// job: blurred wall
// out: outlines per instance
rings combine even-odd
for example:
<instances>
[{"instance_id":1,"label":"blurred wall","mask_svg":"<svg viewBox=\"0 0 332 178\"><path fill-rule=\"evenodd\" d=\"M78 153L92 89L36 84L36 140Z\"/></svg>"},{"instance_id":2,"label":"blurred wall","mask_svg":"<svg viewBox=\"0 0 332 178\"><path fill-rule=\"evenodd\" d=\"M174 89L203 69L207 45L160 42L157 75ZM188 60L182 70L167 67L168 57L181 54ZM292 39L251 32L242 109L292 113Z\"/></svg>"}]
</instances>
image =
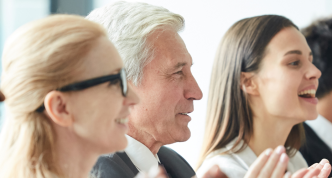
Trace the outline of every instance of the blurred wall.
<instances>
[{"instance_id":1,"label":"blurred wall","mask_svg":"<svg viewBox=\"0 0 332 178\"><path fill-rule=\"evenodd\" d=\"M58 13L71 14L75 14L85 16L92 10L93 6L93 1L91 0L50 0L50 13L53 14Z\"/></svg>"},{"instance_id":2,"label":"blurred wall","mask_svg":"<svg viewBox=\"0 0 332 178\"><path fill-rule=\"evenodd\" d=\"M88 14L92 10L93 6L93 0L0 0L0 51L2 55L3 46L7 38L19 27L31 21L43 18L51 14L61 13L70 14L75 14L84 16ZM1 129L1 124L5 117L5 113L4 104L0 102L0 131ZM0 73L2 69L0 62Z\"/></svg>"},{"instance_id":3,"label":"blurred wall","mask_svg":"<svg viewBox=\"0 0 332 178\"><path fill-rule=\"evenodd\" d=\"M235 22L243 18L257 15L268 14L276 14L283 15L291 19L297 25L301 28L309 24L314 19L332 14L332 1L330 0L275 0L141 0L139 1L165 7L173 12L181 14L186 19L186 27L180 34L187 46L188 50L191 54L194 62L192 69L193 74L202 90L203 94L203 99L199 101L194 102L195 110L191 115L193 120L188 124L192 133L191 137L187 142L181 143L176 143L169 146L183 156L192 166L196 165L197 160L203 138L208 91L213 60L217 46L227 29ZM95 0L95 8L113 2L114 0Z\"/></svg>"},{"instance_id":4,"label":"blurred wall","mask_svg":"<svg viewBox=\"0 0 332 178\"><path fill-rule=\"evenodd\" d=\"M0 38L0 51L2 55L3 47L6 39L19 27L28 22L42 18L49 14L49 0L0 0ZM4 104L0 102L0 131L1 129L1 125L5 117L5 113ZM0 62L0 73L2 69Z\"/></svg>"}]
</instances>

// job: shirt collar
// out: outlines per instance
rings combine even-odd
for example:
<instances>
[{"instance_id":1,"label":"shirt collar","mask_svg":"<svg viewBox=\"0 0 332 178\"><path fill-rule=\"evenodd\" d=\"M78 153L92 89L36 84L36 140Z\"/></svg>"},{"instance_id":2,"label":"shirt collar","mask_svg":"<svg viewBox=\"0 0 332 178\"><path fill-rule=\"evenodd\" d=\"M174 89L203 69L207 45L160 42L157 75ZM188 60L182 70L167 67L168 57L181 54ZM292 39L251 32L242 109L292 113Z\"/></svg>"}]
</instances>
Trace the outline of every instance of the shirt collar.
<instances>
[{"instance_id":1,"label":"shirt collar","mask_svg":"<svg viewBox=\"0 0 332 178\"><path fill-rule=\"evenodd\" d=\"M308 121L306 121L306 125L307 123L314 131L318 136L321 140L322 139L325 144L332 150L332 141L331 143L332 137L332 123L322 116L320 115L318 115L317 119Z\"/></svg>"},{"instance_id":2,"label":"shirt collar","mask_svg":"<svg viewBox=\"0 0 332 178\"><path fill-rule=\"evenodd\" d=\"M257 158L257 157L255 154L248 145L243 150L237 153L231 153L233 156L242 166L248 170L249 170L249 168ZM307 167L307 165L304 159L300 153L298 151L295 156L290 158L287 166L287 170L293 173L301 168ZM215 155L218 155L225 151L230 150L236 142L237 138L233 139L227 146L226 144L226 149L221 149L217 151L216 151L210 155L209 156L211 157ZM245 141L241 140L239 145L237 146L235 150L237 150L241 147L244 142Z\"/></svg>"},{"instance_id":3,"label":"shirt collar","mask_svg":"<svg viewBox=\"0 0 332 178\"><path fill-rule=\"evenodd\" d=\"M130 159L139 171L143 171L147 172L153 167L154 167L158 166L158 162L160 162L158 157L157 154L155 155L143 144L135 139L127 135L126 136L128 141L128 145L126 149L125 150L126 153Z\"/></svg>"}]
</instances>

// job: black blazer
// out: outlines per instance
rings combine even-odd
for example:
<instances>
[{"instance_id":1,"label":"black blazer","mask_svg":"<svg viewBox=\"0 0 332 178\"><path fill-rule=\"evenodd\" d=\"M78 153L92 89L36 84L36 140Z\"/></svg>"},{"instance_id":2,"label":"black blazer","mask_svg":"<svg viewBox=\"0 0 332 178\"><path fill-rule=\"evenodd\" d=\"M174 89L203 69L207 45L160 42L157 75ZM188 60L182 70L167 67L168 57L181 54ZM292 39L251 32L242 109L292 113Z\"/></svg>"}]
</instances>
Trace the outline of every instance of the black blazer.
<instances>
[{"instance_id":1,"label":"black blazer","mask_svg":"<svg viewBox=\"0 0 332 178\"><path fill-rule=\"evenodd\" d=\"M305 129L306 141L304 145L299 150L305 159L309 167L313 164L315 163L319 163L323 158L327 159L331 164L332 160L332 152L330 148L322 141L310 126L309 126L305 123L303 123L304 129ZM329 177L332 177L332 173L330 173Z\"/></svg>"},{"instance_id":2,"label":"black blazer","mask_svg":"<svg viewBox=\"0 0 332 178\"><path fill-rule=\"evenodd\" d=\"M94 175L98 178L132 178L136 176L139 172L135 166L131 161L126 153L122 152L123 153L118 153L107 155L101 156L93 168L92 173ZM190 178L195 175L194 171L184 158L171 149L166 147L162 146L157 154L161 163L166 170L170 178Z\"/></svg>"}]
</instances>

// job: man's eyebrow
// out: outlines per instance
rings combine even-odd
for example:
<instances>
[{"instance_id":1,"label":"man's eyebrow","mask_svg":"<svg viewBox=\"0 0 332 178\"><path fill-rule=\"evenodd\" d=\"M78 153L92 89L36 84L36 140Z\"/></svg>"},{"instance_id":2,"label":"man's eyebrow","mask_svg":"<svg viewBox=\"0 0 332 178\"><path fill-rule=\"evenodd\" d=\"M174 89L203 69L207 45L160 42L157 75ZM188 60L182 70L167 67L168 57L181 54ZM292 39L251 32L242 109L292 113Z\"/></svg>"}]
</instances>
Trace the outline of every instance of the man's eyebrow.
<instances>
[{"instance_id":1,"label":"man's eyebrow","mask_svg":"<svg viewBox=\"0 0 332 178\"><path fill-rule=\"evenodd\" d=\"M180 62L176 64L173 68L173 70L175 70L184 66L188 64L185 62Z\"/></svg>"}]
</instances>

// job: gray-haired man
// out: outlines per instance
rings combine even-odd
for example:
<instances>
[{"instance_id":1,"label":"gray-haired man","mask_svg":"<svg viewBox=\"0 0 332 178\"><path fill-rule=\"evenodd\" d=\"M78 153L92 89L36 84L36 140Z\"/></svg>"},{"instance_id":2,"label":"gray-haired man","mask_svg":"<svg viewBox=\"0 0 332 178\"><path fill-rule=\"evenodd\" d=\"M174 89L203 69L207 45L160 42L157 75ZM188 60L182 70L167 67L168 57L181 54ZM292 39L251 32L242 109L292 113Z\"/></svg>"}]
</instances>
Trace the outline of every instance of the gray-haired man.
<instances>
[{"instance_id":1,"label":"gray-haired man","mask_svg":"<svg viewBox=\"0 0 332 178\"><path fill-rule=\"evenodd\" d=\"M128 76L128 79L134 90L140 98L140 104L132 108L129 119L128 146L123 153L117 153L101 157L93 170L103 178L110 177L133 177L140 171L147 171L154 166L163 165L169 177L177 178L175 177L188 178L194 176L195 172L190 166L182 157L172 150L163 146L163 145L186 141L189 139L191 134L188 125L191 119L188 114L194 111L193 101L202 99L202 93L193 76L190 69L192 65L192 59L186 48L184 43L178 33L184 26L184 20L182 16L171 12L164 8L142 3L117 2L117 3L94 10L86 18L102 24L107 29L110 39L116 47L124 61Z\"/></svg>"}]
</instances>

